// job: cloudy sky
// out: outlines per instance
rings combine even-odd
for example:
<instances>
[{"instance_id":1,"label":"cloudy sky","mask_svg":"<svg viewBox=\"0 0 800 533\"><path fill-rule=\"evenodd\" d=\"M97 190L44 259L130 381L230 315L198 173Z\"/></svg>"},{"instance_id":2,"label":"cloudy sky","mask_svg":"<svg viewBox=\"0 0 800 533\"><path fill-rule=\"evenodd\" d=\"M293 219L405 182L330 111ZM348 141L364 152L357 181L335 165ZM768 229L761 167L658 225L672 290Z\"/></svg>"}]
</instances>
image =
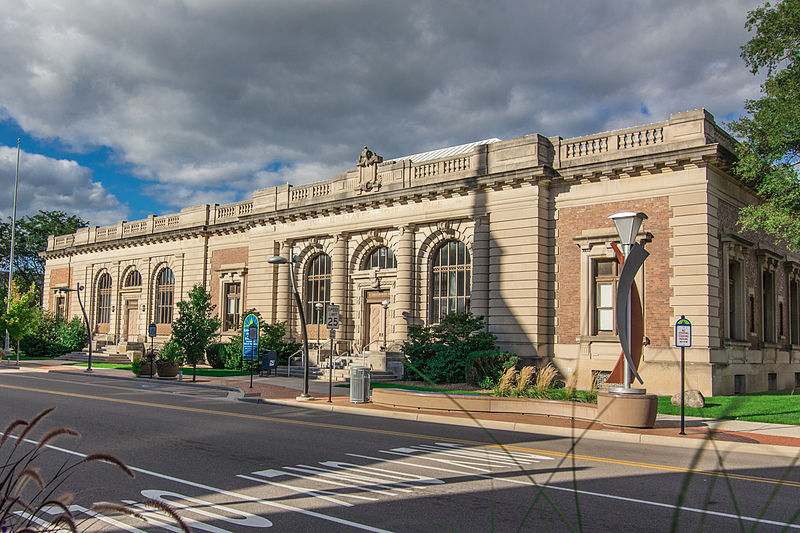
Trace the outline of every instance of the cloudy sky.
<instances>
[{"instance_id":1,"label":"cloudy sky","mask_svg":"<svg viewBox=\"0 0 800 533\"><path fill-rule=\"evenodd\" d=\"M0 0L0 187L0 217L10 216L18 137L22 139L18 216L50 208L76 213L97 226L175 211L194 204L235 202L249 197L253 190L289 182L296 185L329 178L353 165L365 144L387 159L492 137L510 138L530 133L568 137L663 120L671 113L705 106L721 124L742 114L745 99L758 97L760 80L747 71L738 50L748 39L744 17L758 2L739 0L574 1L570 0L368 1L328 0L146 0L116 1Z\"/></svg>"}]
</instances>

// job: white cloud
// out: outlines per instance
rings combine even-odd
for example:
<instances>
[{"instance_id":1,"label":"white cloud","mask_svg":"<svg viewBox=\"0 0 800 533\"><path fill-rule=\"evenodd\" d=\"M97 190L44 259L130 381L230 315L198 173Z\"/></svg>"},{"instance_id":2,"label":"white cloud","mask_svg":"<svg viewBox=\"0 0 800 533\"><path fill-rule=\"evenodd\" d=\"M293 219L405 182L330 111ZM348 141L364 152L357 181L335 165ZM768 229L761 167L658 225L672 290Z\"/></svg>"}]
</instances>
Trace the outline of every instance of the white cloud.
<instances>
[{"instance_id":1,"label":"white cloud","mask_svg":"<svg viewBox=\"0 0 800 533\"><path fill-rule=\"evenodd\" d=\"M125 218L128 210L124 205L99 182L92 181L92 171L74 161L54 159L37 154L30 154L23 150L20 155L20 166L17 205L17 218L33 214L40 210L61 210L70 214L74 214L99 225L110 224ZM0 146L0 174L5 194L0 195L0 216L4 219L12 215L13 207L13 190L16 171L17 151L16 147Z\"/></svg>"},{"instance_id":2,"label":"white cloud","mask_svg":"<svg viewBox=\"0 0 800 533\"><path fill-rule=\"evenodd\" d=\"M30 0L21 5L2 0L4 17L0 21L0 111L37 137L53 139L77 151L106 146L140 178L155 181L158 193L170 205L210 198L236 198L268 183L327 179L354 163L364 144L388 158L494 136L506 138L533 132L567 137L665 119L670 113L703 106L720 116L742 111L744 99L758 96L758 84L737 54L748 37L744 27L746 12L760 2L747 0L618 2L426 1L395 2L287 0L266 2L197 0L140 2ZM263 170L282 165L277 174Z\"/></svg>"}]
</instances>

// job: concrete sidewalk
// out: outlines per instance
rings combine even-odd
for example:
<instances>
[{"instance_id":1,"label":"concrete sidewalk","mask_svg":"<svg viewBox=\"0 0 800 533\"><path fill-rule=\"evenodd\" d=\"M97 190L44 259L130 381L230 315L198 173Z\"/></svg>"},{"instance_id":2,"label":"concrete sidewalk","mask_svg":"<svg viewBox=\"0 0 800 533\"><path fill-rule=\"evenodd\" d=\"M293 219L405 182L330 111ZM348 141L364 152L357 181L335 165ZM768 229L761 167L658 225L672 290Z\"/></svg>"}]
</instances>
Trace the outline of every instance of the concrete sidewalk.
<instances>
[{"instance_id":1,"label":"concrete sidewalk","mask_svg":"<svg viewBox=\"0 0 800 533\"><path fill-rule=\"evenodd\" d=\"M404 409L350 402L348 388L332 386L332 402L328 402L328 382L309 382L309 392L314 400L299 401L297 397L302 389L302 379L276 376L261 377L254 375L251 389L249 376L221 378L200 376L195 384L191 382L191 375L184 375L182 382L170 381L188 386L222 387L239 391L238 398L245 401L274 403L333 412L369 415L477 427L492 430L504 430L575 438L575 437L677 446L695 449L706 447L722 452L735 451L793 456L800 455L800 425L783 425L733 420L723 420L685 417L685 435L680 435L680 416L658 415L655 427L650 429L618 428L587 421L534 415L428 411ZM19 371L59 372L86 375L79 367L56 365L51 361L21 361ZM135 380L148 378L137 378L127 371L96 368L92 376ZM0 371L11 371L14 366L4 362L0 367Z\"/></svg>"}]
</instances>

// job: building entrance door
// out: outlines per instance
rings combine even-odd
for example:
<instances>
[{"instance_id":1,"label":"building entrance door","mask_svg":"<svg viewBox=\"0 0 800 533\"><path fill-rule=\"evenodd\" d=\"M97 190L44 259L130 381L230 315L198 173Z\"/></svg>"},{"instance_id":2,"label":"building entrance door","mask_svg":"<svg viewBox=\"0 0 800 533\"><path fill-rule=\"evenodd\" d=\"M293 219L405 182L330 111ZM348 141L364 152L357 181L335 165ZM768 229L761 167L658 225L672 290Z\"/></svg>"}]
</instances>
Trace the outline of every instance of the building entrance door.
<instances>
[{"instance_id":1,"label":"building entrance door","mask_svg":"<svg viewBox=\"0 0 800 533\"><path fill-rule=\"evenodd\" d=\"M365 348L371 351L379 351L385 343L383 337L384 310L381 304L382 301L389 300L389 291L371 291L366 293L363 325L364 327L363 344Z\"/></svg>"},{"instance_id":2,"label":"building entrance door","mask_svg":"<svg viewBox=\"0 0 800 533\"><path fill-rule=\"evenodd\" d=\"M126 340L130 341L133 336L137 335L138 327L138 300L126 300L126 311L125 315L126 321Z\"/></svg>"}]
</instances>

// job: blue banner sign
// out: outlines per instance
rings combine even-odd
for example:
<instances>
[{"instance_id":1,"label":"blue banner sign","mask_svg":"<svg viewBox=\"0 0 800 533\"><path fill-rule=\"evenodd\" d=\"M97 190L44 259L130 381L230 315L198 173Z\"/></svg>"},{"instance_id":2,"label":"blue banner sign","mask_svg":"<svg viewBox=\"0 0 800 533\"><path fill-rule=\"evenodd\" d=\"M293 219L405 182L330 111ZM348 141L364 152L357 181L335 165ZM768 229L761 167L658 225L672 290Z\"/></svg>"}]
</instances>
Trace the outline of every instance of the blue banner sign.
<instances>
[{"instance_id":1,"label":"blue banner sign","mask_svg":"<svg viewBox=\"0 0 800 533\"><path fill-rule=\"evenodd\" d=\"M243 360L258 360L258 344L259 328L258 317L254 314L250 314L245 317L243 328Z\"/></svg>"}]
</instances>

